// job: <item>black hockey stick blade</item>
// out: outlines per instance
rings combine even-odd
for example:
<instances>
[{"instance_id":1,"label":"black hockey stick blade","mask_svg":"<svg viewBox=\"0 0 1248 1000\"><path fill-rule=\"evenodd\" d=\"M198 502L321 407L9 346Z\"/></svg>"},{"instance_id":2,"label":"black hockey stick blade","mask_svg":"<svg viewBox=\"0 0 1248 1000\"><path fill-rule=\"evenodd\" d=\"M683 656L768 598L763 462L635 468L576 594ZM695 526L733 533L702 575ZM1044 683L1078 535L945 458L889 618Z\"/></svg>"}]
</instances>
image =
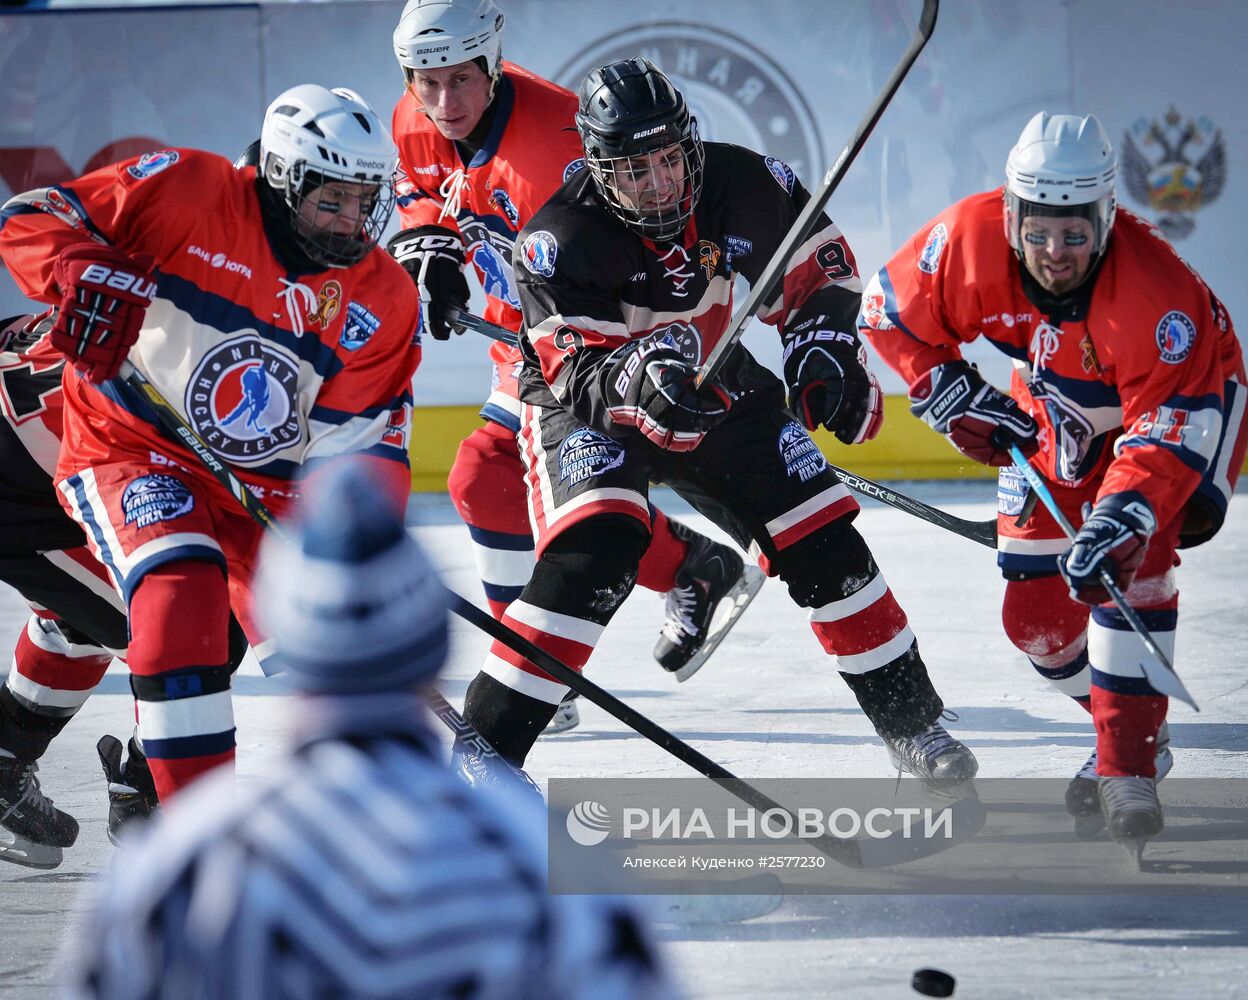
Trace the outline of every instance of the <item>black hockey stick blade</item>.
<instances>
[{"instance_id":1,"label":"black hockey stick blade","mask_svg":"<svg viewBox=\"0 0 1248 1000\"><path fill-rule=\"evenodd\" d=\"M717 375L732 349L742 336L745 326L771 294L795 250L807 237L817 217L839 185L934 31L939 5L938 0L924 0L918 25L909 45L883 88L867 111L850 140L840 153L766 267L699 370L695 385L699 387Z\"/></svg>"},{"instance_id":2,"label":"black hockey stick blade","mask_svg":"<svg viewBox=\"0 0 1248 1000\"><path fill-rule=\"evenodd\" d=\"M980 544L995 550L997 546L996 520L974 521L966 520L889 489L882 485L829 463L831 469L845 485L860 493Z\"/></svg>"},{"instance_id":3,"label":"black hockey stick blade","mask_svg":"<svg viewBox=\"0 0 1248 1000\"><path fill-rule=\"evenodd\" d=\"M447 320L450 325L463 327L510 346L517 346L518 342L517 334L507 328L487 321L480 317L466 311L452 307L447 309Z\"/></svg>"}]
</instances>

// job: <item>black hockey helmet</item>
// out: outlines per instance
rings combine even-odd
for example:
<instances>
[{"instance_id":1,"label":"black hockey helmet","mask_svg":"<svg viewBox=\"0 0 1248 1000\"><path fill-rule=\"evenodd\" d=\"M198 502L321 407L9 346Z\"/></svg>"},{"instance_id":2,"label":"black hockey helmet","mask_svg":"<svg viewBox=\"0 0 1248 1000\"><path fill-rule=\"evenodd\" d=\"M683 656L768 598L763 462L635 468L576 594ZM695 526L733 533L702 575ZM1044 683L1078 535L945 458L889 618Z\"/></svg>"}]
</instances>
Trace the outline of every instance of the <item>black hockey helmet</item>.
<instances>
[{"instance_id":1,"label":"black hockey helmet","mask_svg":"<svg viewBox=\"0 0 1248 1000\"><path fill-rule=\"evenodd\" d=\"M635 57L592 70L581 84L576 122L585 153L586 163L604 200L629 228L656 241L671 241L680 236L700 197L705 152L684 98L661 71L645 58ZM670 151L665 157L651 156L662 151Z\"/></svg>"}]
</instances>

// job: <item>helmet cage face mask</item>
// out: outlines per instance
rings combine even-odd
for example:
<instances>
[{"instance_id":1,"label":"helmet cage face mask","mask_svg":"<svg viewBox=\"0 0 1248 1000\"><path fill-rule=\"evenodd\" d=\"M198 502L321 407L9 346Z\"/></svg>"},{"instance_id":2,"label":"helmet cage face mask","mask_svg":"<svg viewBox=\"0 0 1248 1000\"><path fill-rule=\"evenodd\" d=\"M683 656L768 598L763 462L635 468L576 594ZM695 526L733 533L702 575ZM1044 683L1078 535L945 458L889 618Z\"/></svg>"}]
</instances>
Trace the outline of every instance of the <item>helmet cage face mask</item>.
<instances>
[{"instance_id":1,"label":"helmet cage face mask","mask_svg":"<svg viewBox=\"0 0 1248 1000\"><path fill-rule=\"evenodd\" d=\"M357 264L377 245L396 206L397 199L391 181L319 168L310 170L305 161L297 160L288 167L280 164L280 158L271 155L265 171L266 180L282 197L290 211L293 235L300 248L310 259L328 267L343 268ZM335 221L350 209L358 218L358 223L343 232ZM354 192L365 185L368 189L357 197L337 198L340 189L326 191L324 187L342 184L347 192ZM315 195L317 206L309 205L309 199ZM313 215L319 216L319 225L312 222Z\"/></svg>"},{"instance_id":2,"label":"helmet cage face mask","mask_svg":"<svg viewBox=\"0 0 1248 1000\"><path fill-rule=\"evenodd\" d=\"M1028 217L1062 218L1077 218L1084 219L1091 223L1093 230L1093 249L1091 260L1093 265L1105 251L1111 231L1116 210L1116 200L1111 193L1091 202L1073 205L1049 204L1025 200L1007 188L1005 192L1005 233L1011 247L1022 260L1026 243L1022 235L1023 224Z\"/></svg>"},{"instance_id":3,"label":"helmet cage face mask","mask_svg":"<svg viewBox=\"0 0 1248 1000\"><path fill-rule=\"evenodd\" d=\"M397 202L392 182L397 155L392 140L373 110L354 92L344 89L329 90L317 85L301 85L282 93L269 107L261 133L259 174L289 209L288 223L296 245L312 261L324 267L344 268L360 262L377 244Z\"/></svg>"},{"instance_id":4,"label":"helmet cage face mask","mask_svg":"<svg viewBox=\"0 0 1248 1000\"><path fill-rule=\"evenodd\" d=\"M654 241L669 242L680 236L696 208L701 194L705 155L696 122L682 105L678 114L665 123L637 129L625 136L609 136L598 133L578 115L586 158L586 164L605 203L631 230ZM680 188L665 208L644 207L637 198L653 191L652 183L648 186L646 173L659 158L651 154L664 153L670 172L678 177ZM679 157L679 169L672 160Z\"/></svg>"}]
</instances>

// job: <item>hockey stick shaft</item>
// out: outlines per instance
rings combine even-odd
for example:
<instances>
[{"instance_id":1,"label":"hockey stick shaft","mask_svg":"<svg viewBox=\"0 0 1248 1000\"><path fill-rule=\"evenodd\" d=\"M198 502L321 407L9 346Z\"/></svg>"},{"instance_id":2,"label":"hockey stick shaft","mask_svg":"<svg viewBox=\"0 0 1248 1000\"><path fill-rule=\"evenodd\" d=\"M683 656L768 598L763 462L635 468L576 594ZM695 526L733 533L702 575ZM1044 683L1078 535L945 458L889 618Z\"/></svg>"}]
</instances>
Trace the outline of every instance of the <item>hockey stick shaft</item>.
<instances>
[{"instance_id":1,"label":"hockey stick shaft","mask_svg":"<svg viewBox=\"0 0 1248 1000\"><path fill-rule=\"evenodd\" d=\"M1141 639L1148 652L1164 669L1159 671L1149 660L1142 660L1140 665L1150 685L1163 694L1181 699L1199 713L1199 707L1177 674L1172 664L1135 611L1128 603L1109 570L1102 565L1099 574L1100 582L1124 618ZM1017 469L1023 475L1069 539L1074 540L1076 532L1071 522L1062 511L1047 484L1037 469L1031 464L1018 446L1011 444L1009 450Z\"/></svg>"},{"instance_id":2,"label":"hockey stick shaft","mask_svg":"<svg viewBox=\"0 0 1248 1000\"><path fill-rule=\"evenodd\" d=\"M452 325L458 325L510 346L517 346L518 342L517 334L505 327L487 321L467 311L452 307L447 309L447 320Z\"/></svg>"},{"instance_id":3,"label":"hockey stick shaft","mask_svg":"<svg viewBox=\"0 0 1248 1000\"><path fill-rule=\"evenodd\" d=\"M125 361L118 377L141 395L153 410L164 427L188 448L226 489L235 497L246 512L264 528L281 536L284 531L268 507L233 472L194 431L172 405L130 362ZM470 744L480 757L498 761L505 766L520 780L532 786L532 780L521 769L517 768L500 755L477 730L468 723L439 692L430 688L427 701L435 713L461 741Z\"/></svg>"},{"instance_id":4,"label":"hockey stick shaft","mask_svg":"<svg viewBox=\"0 0 1248 1000\"><path fill-rule=\"evenodd\" d=\"M743 334L745 326L771 294L795 250L808 237L817 217L839 185L906 76L933 33L939 5L938 0L924 0L916 32L881 92L877 96L851 138L826 174L744 301L700 369L694 385L698 387L718 374L731 351Z\"/></svg>"},{"instance_id":5,"label":"hockey stick shaft","mask_svg":"<svg viewBox=\"0 0 1248 1000\"><path fill-rule=\"evenodd\" d=\"M828 463L831 469L845 485L857 492L995 550L997 546L996 520L972 521L960 518L910 497L895 492L880 484Z\"/></svg>"}]
</instances>

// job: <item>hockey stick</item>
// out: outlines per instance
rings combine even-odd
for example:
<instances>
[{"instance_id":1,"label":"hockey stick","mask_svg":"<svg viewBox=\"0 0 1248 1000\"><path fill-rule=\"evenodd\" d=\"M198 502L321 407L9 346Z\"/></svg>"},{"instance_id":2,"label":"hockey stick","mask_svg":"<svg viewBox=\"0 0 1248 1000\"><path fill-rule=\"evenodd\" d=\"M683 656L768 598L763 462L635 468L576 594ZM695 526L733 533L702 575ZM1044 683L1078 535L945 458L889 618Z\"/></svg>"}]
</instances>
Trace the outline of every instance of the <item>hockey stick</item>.
<instances>
[{"instance_id":1,"label":"hockey stick","mask_svg":"<svg viewBox=\"0 0 1248 1000\"><path fill-rule=\"evenodd\" d=\"M284 533L273 514L248 486L237 477L229 466L223 463L156 388L127 360L121 367L118 378L141 395L146 403L151 406L163 426L188 448L226 489L235 497L246 512L263 527L281 537ZM502 757L475 728L468 723L439 692L430 687L427 699L430 708L464 744L468 745L483 759L501 764L518 780L531 787L540 794L536 784L528 774Z\"/></svg>"},{"instance_id":2,"label":"hockey stick","mask_svg":"<svg viewBox=\"0 0 1248 1000\"><path fill-rule=\"evenodd\" d=\"M1158 692L1182 700L1199 713L1199 707L1177 674L1172 664L1135 611L1127 602L1108 569L1102 566L1099 573L1100 581L1123 616L1140 638L1148 651L1161 667L1146 659L1140 660L1140 666L1150 685ZM1028 460L1016 444L1011 444L1009 450L1016 467L1024 476L1069 539L1073 540L1077 536L1073 525L1061 510L1041 474Z\"/></svg>"},{"instance_id":3,"label":"hockey stick","mask_svg":"<svg viewBox=\"0 0 1248 1000\"><path fill-rule=\"evenodd\" d=\"M805 240L817 217L839 185L914 63L933 33L940 0L925 0L916 32L881 92L877 96L851 138L828 171L775 253L700 369L694 385L698 387L718 374L731 350L743 335L745 325L771 293L797 247Z\"/></svg>"},{"instance_id":4,"label":"hockey stick","mask_svg":"<svg viewBox=\"0 0 1248 1000\"><path fill-rule=\"evenodd\" d=\"M972 521L960 518L905 495L896 493L880 484L864 478L829 463L831 469L845 485L862 494L995 550L997 546L996 520Z\"/></svg>"},{"instance_id":5,"label":"hockey stick","mask_svg":"<svg viewBox=\"0 0 1248 1000\"><path fill-rule=\"evenodd\" d=\"M729 772L577 672L448 588L451 611L530 661L751 806L766 811L774 809L794 815L753 786ZM806 842L840 864L857 868L889 866L935 854L972 835L982 827L987 814L977 798L963 798L949 806L955 836L948 839L893 837L862 841L825 835ZM166 399L131 363L125 362L119 378L141 394L152 407L163 425L189 446L218 481L230 491L257 522L280 535L282 530L271 512L231 470L217 458ZM476 749L487 749L523 781L532 785L532 778L499 755L483 736L439 695L429 703L456 734L471 741Z\"/></svg>"},{"instance_id":6,"label":"hockey stick","mask_svg":"<svg viewBox=\"0 0 1248 1000\"><path fill-rule=\"evenodd\" d=\"M463 327L479 333L489 338L514 347L518 344L517 334L505 327L489 322L466 311L451 307L447 309L447 320L449 324Z\"/></svg>"}]
</instances>

